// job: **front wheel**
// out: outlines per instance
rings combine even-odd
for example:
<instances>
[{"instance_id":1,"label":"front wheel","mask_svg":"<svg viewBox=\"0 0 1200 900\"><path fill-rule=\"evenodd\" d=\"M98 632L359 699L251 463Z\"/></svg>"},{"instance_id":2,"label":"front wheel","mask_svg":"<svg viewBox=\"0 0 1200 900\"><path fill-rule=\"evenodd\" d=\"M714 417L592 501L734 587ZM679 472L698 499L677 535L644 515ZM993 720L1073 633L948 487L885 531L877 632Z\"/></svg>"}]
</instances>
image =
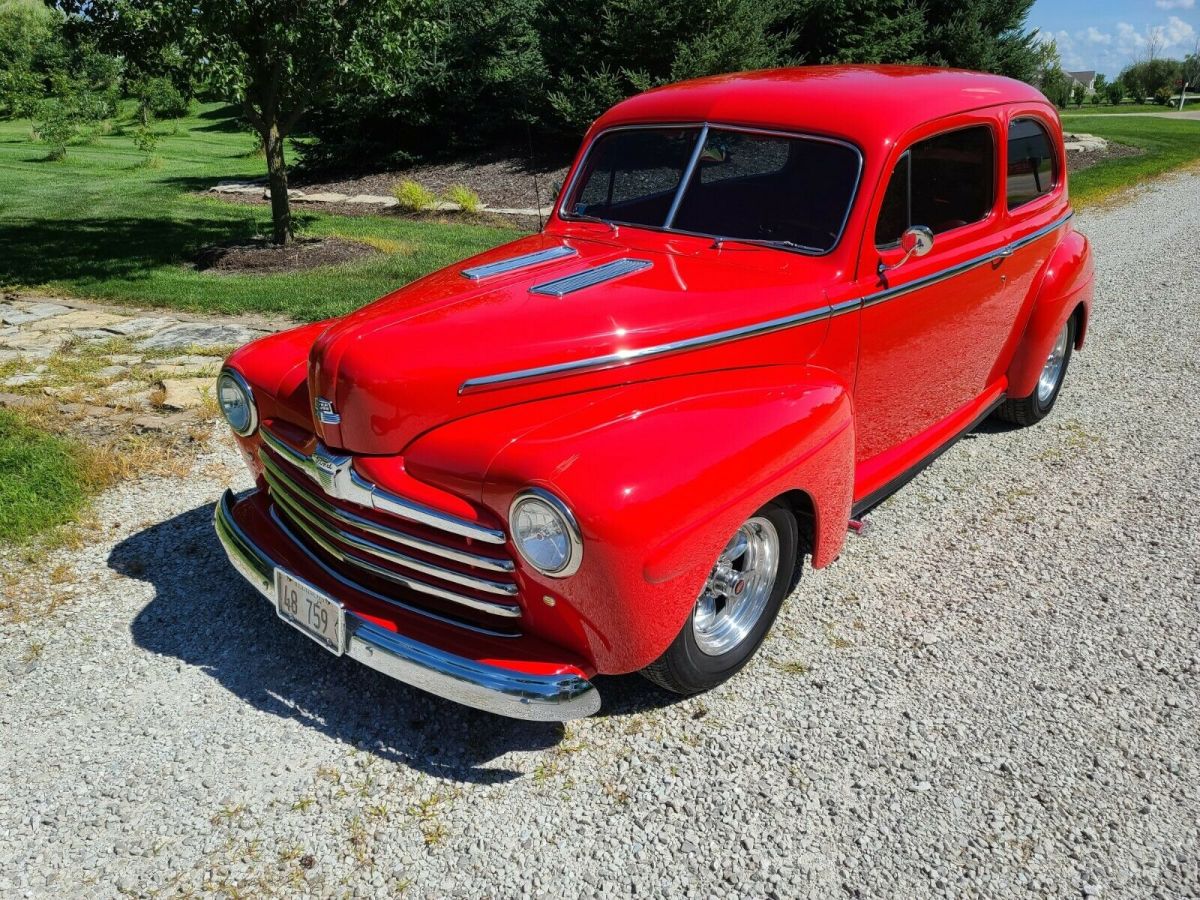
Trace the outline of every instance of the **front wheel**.
<instances>
[{"instance_id":1,"label":"front wheel","mask_svg":"<svg viewBox=\"0 0 1200 900\"><path fill-rule=\"evenodd\" d=\"M1063 384L1071 357L1075 336L1075 319L1071 316L1064 325L1044 364L1039 380L1032 393L1024 398L1006 398L996 410L995 415L1002 420L1021 426L1033 425L1048 415L1054 405Z\"/></svg>"},{"instance_id":2,"label":"front wheel","mask_svg":"<svg viewBox=\"0 0 1200 900\"><path fill-rule=\"evenodd\" d=\"M643 675L663 688L686 695L707 691L730 678L749 661L775 620L783 600L794 583L793 576L799 563L797 522L792 512L773 501L760 509L734 533L712 569L696 603L676 638L658 660L641 671Z\"/></svg>"}]
</instances>

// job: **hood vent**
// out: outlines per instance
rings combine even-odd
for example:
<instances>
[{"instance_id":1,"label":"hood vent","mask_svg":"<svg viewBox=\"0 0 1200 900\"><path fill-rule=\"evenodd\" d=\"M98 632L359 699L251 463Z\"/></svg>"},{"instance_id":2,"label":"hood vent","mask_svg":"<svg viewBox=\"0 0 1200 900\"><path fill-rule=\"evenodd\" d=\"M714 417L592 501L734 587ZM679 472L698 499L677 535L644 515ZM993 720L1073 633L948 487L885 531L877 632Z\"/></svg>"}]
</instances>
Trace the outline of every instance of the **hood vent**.
<instances>
[{"instance_id":1,"label":"hood vent","mask_svg":"<svg viewBox=\"0 0 1200 900\"><path fill-rule=\"evenodd\" d=\"M531 293L541 294L559 297L649 268L653 265L651 260L623 258L561 278L540 284L529 289Z\"/></svg>"},{"instance_id":2,"label":"hood vent","mask_svg":"<svg viewBox=\"0 0 1200 900\"><path fill-rule=\"evenodd\" d=\"M478 280L537 265L544 263L577 255L577 251L573 248L561 245L540 251L521 255L462 270L461 274L471 280Z\"/></svg>"}]
</instances>

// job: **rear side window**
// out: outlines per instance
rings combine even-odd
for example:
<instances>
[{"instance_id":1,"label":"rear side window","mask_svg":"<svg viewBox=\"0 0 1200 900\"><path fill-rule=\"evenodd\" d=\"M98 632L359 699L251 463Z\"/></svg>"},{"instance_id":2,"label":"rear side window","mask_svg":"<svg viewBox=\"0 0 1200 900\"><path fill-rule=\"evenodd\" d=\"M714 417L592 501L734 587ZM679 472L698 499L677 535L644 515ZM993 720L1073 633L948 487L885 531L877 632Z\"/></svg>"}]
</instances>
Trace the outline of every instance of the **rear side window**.
<instances>
[{"instance_id":1,"label":"rear side window","mask_svg":"<svg viewBox=\"0 0 1200 900\"><path fill-rule=\"evenodd\" d=\"M1007 188L1007 208L1012 210L1052 191L1058 181L1057 160L1049 134L1043 126L1033 118L1014 119L1010 125L1008 137Z\"/></svg>"},{"instance_id":2,"label":"rear side window","mask_svg":"<svg viewBox=\"0 0 1200 900\"><path fill-rule=\"evenodd\" d=\"M875 240L877 246L884 247L896 244L904 230L913 225L925 225L935 234L983 220L992 208L995 196L995 143L989 126L972 126L932 137L914 145L900 158L889 180L877 226Z\"/></svg>"}]
</instances>

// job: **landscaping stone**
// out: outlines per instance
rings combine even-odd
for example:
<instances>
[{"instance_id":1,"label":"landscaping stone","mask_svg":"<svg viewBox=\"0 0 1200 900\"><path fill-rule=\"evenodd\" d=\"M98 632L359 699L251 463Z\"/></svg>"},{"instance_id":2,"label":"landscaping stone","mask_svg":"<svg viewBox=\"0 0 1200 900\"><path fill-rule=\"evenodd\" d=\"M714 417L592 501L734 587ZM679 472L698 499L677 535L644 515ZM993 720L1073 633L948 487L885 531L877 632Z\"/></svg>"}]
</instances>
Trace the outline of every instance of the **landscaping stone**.
<instances>
[{"instance_id":1,"label":"landscaping stone","mask_svg":"<svg viewBox=\"0 0 1200 900\"><path fill-rule=\"evenodd\" d=\"M207 397L211 396L213 389L213 384L211 378L166 378L161 383L165 394L159 404L165 409L180 410L196 409L203 405Z\"/></svg>"},{"instance_id":2,"label":"landscaping stone","mask_svg":"<svg viewBox=\"0 0 1200 900\"><path fill-rule=\"evenodd\" d=\"M113 324L106 326L105 330L120 336L140 336L159 331L172 325L176 324L177 320L163 317L140 317Z\"/></svg>"},{"instance_id":3,"label":"landscaping stone","mask_svg":"<svg viewBox=\"0 0 1200 900\"><path fill-rule=\"evenodd\" d=\"M37 404L38 401L33 397L27 395L23 395L7 393L0 393L0 408L7 408L11 409L29 407Z\"/></svg>"},{"instance_id":4,"label":"landscaping stone","mask_svg":"<svg viewBox=\"0 0 1200 900\"><path fill-rule=\"evenodd\" d=\"M371 205L377 205L385 207L391 207L399 205L398 198L380 195L360 194L348 198L346 202L351 203Z\"/></svg>"},{"instance_id":5,"label":"landscaping stone","mask_svg":"<svg viewBox=\"0 0 1200 900\"><path fill-rule=\"evenodd\" d=\"M35 373L22 373L6 378L1 384L6 387L17 387L38 382L42 379L42 375Z\"/></svg>"},{"instance_id":6,"label":"landscaping stone","mask_svg":"<svg viewBox=\"0 0 1200 900\"><path fill-rule=\"evenodd\" d=\"M118 377L124 374L128 371L128 367L123 365L111 365L98 370L94 373L95 377L103 379L109 379Z\"/></svg>"},{"instance_id":7,"label":"landscaping stone","mask_svg":"<svg viewBox=\"0 0 1200 900\"><path fill-rule=\"evenodd\" d=\"M215 324L195 322L175 324L140 341L137 345L138 349L147 350L182 349L193 346L210 347L241 345L261 335L263 333L238 324Z\"/></svg>"},{"instance_id":8,"label":"landscaping stone","mask_svg":"<svg viewBox=\"0 0 1200 900\"><path fill-rule=\"evenodd\" d=\"M34 331L42 331L68 329L106 329L114 325L128 321L128 317L94 310L87 310L81 309L68 312L33 323L29 328Z\"/></svg>"},{"instance_id":9,"label":"landscaping stone","mask_svg":"<svg viewBox=\"0 0 1200 900\"><path fill-rule=\"evenodd\" d=\"M321 193L308 194L302 199L305 201L319 203L338 203L348 201L348 195L337 193L325 192Z\"/></svg>"},{"instance_id":10,"label":"landscaping stone","mask_svg":"<svg viewBox=\"0 0 1200 900\"><path fill-rule=\"evenodd\" d=\"M112 364L130 366L135 365L143 361L144 357L139 355L127 354L114 354L107 357Z\"/></svg>"}]
</instances>

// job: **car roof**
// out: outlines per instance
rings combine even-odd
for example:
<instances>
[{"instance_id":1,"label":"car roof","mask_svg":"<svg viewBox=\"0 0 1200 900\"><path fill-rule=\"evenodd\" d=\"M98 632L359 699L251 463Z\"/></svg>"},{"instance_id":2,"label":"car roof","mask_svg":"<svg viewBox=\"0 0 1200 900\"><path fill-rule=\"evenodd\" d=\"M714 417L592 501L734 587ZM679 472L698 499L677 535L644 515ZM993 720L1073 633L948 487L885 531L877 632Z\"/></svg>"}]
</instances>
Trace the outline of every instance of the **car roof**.
<instances>
[{"instance_id":1,"label":"car roof","mask_svg":"<svg viewBox=\"0 0 1200 900\"><path fill-rule=\"evenodd\" d=\"M1036 88L1014 79L972 71L940 68L880 65L876 66L813 66L733 73L696 79L653 89L625 100L609 110L594 125L595 130L626 124L657 122L707 122L820 133L843 137L865 147L896 139L917 125L957 113L1012 102L1041 102L1053 116L1053 107Z\"/></svg>"}]
</instances>

